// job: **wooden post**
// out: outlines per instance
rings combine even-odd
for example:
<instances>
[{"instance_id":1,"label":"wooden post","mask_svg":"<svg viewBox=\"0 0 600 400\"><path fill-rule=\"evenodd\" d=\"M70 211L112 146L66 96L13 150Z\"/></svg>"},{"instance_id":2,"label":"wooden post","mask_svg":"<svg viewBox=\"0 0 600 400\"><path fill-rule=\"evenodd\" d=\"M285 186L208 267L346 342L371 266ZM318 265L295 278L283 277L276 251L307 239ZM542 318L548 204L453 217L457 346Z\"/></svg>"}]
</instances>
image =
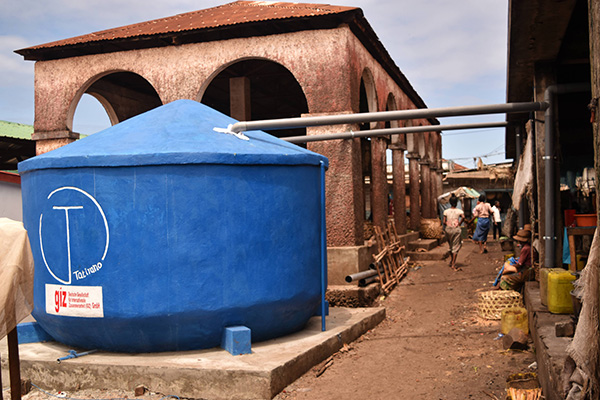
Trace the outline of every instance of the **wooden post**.
<instances>
[{"instance_id":1,"label":"wooden post","mask_svg":"<svg viewBox=\"0 0 600 400\"><path fill-rule=\"evenodd\" d=\"M591 98L590 106L594 148L594 162L596 174L596 182L600 182L598 179L600 176L600 147L599 149L600 142L600 50L600 0L588 0L589 36L590 59L591 71ZM597 215L600 216L600 196L596 195L596 205Z\"/></svg>"},{"instance_id":2,"label":"wooden post","mask_svg":"<svg viewBox=\"0 0 600 400\"><path fill-rule=\"evenodd\" d=\"M593 136L594 152L594 163L596 175L596 182L599 182L600 172L600 104L600 60L600 0L588 0L589 39L591 74L591 99L590 106ZM590 279L591 283L584 288L597 295L589 297L594 299L589 306L596 311L590 326L597 326L600 321L600 312L598 312L600 305L600 279L596 279L595 282ZM600 370L600 351L596 345L594 355L589 360L595 360L595 365L591 366L591 371L595 372L596 378L594 383L597 389L600 385L598 374ZM600 216L600 195L596 195L596 210L597 216ZM598 277L598 268L596 265L596 277ZM593 249L590 251L597 251L597 249Z\"/></svg>"},{"instance_id":3,"label":"wooden post","mask_svg":"<svg viewBox=\"0 0 600 400\"><path fill-rule=\"evenodd\" d=\"M18 342L17 329L15 325L15 328L10 331L7 336L9 357L10 384L11 392L11 400L21 400L21 390L20 367L19 355Z\"/></svg>"}]
</instances>

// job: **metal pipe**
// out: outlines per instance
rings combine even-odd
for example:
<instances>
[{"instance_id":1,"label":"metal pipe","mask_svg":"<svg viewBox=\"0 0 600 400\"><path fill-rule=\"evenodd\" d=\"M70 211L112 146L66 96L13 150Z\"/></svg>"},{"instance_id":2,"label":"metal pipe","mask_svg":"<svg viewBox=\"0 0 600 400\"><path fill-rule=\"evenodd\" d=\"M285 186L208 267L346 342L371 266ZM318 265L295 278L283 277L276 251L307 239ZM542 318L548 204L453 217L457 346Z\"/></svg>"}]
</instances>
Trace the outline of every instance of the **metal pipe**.
<instances>
[{"instance_id":1,"label":"metal pipe","mask_svg":"<svg viewBox=\"0 0 600 400\"><path fill-rule=\"evenodd\" d=\"M62 363L60 362L69 359L81 357L90 354L94 353L98 350L92 350L84 352L77 353L75 350L69 350L69 354L66 356L57 359L57 363Z\"/></svg>"},{"instance_id":2,"label":"metal pipe","mask_svg":"<svg viewBox=\"0 0 600 400\"><path fill-rule=\"evenodd\" d=\"M369 269L372 269L376 271L382 271L383 266L382 268L381 262L377 262L369 264Z\"/></svg>"},{"instance_id":3,"label":"metal pipe","mask_svg":"<svg viewBox=\"0 0 600 400\"><path fill-rule=\"evenodd\" d=\"M545 230L543 238L545 245L545 268L552 268L555 263L555 244L557 239L555 229L554 209L555 207L555 175L554 166L555 154L554 143L555 137L553 118L554 120L554 95L581 92L590 90L589 84L583 83L569 84L552 85L547 88L544 93L544 103L550 105L546 108L544 117L545 153L543 157L545 169Z\"/></svg>"},{"instance_id":4,"label":"metal pipe","mask_svg":"<svg viewBox=\"0 0 600 400\"><path fill-rule=\"evenodd\" d=\"M256 121L243 121L235 123L228 129L236 133L254 130L273 130L316 126L371 122L428 118L492 114L516 113L545 110L548 105L543 102L521 102L519 103L510 103L486 105L452 107L428 109L415 109L366 113L344 114L324 116L303 117Z\"/></svg>"},{"instance_id":5,"label":"metal pipe","mask_svg":"<svg viewBox=\"0 0 600 400\"><path fill-rule=\"evenodd\" d=\"M516 126L516 134L515 139L516 143L516 150L517 170L520 163L520 159L522 155L522 137L521 139L522 126ZM520 206L518 212L518 216L517 221L518 229L521 229L524 225L524 220L525 216L524 207L523 208L524 202L522 198L520 201Z\"/></svg>"},{"instance_id":6,"label":"metal pipe","mask_svg":"<svg viewBox=\"0 0 600 400\"><path fill-rule=\"evenodd\" d=\"M371 283L375 282L379 280L379 277L377 276L373 276L359 280L358 285L362 287L369 285Z\"/></svg>"},{"instance_id":7,"label":"metal pipe","mask_svg":"<svg viewBox=\"0 0 600 400\"><path fill-rule=\"evenodd\" d=\"M345 282L350 283L354 281L359 280L373 276L379 273L376 270L372 269L369 270L360 272L353 274L351 274L345 277Z\"/></svg>"},{"instance_id":8,"label":"metal pipe","mask_svg":"<svg viewBox=\"0 0 600 400\"><path fill-rule=\"evenodd\" d=\"M318 141L342 139L350 139L364 137L370 137L387 136L395 134L400 134L426 132L432 132L452 130L473 129L505 127L509 124L506 122L489 122L487 123L471 123L443 125L433 125L409 127L397 128L375 129L365 131L353 132L354 131L347 132L324 134L283 137L280 139L293 143L302 143Z\"/></svg>"},{"instance_id":9,"label":"metal pipe","mask_svg":"<svg viewBox=\"0 0 600 400\"><path fill-rule=\"evenodd\" d=\"M325 190L325 165L323 161L320 161L320 188L321 194L320 198L321 206L321 308L320 306L321 313L322 331L326 331L326 314L327 312L326 307L327 271L327 254L326 231L326 216L325 207L326 203Z\"/></svg>"}]
</instances>

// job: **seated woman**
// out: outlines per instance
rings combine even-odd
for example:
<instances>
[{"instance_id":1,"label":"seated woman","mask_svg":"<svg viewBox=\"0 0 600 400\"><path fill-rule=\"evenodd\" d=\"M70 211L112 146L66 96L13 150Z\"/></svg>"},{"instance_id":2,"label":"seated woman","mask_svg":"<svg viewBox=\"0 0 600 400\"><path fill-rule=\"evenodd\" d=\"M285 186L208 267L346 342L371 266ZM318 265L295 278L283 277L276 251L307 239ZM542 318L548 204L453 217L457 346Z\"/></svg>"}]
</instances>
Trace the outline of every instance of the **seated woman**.
<instances>
[{"instance_id":1,"label":"seated woman","mask_svg":"<svg viewBox=\"0 0 600 400\"><path fill-rule=\"evenodd\" d=\"M504 269L499 284L494 288L506 290L520 290L523 285L526 281L530 280L533 275L533 271L532 267L533 263L533 251L531 245L531 230L521 230L512 238L521 245L521 250L519 256L515 263L507 262L504 265Z\"/></svg>"}]
</instances>

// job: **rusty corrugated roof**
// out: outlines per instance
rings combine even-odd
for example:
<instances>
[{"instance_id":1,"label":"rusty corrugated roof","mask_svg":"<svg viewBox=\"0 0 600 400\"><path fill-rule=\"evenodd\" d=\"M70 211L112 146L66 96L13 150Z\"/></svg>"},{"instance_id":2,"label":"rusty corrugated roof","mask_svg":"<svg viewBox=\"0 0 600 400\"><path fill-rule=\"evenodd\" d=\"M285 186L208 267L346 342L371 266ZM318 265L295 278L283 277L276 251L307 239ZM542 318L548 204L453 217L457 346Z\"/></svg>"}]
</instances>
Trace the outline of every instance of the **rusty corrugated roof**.
<instances>
[{"instance_id":1,"label":"rusty corrugated roof","mask_svg":"<svg viewBox=\"0 0 600 400\"><path fill-rule=\"evenodd\" d=\"M333 29L344 23L348 24L354 34L404 91L418 108L426 108L425 104L396 65L365 18L360 8L325 4L299 3L241 0L215 7L101 31L26 48L14 51L28 60L39 61L146 48L185 44L252 36L258 36L312 29ZM439 124L438 120L431 118L432 124Z\"/></svg>"},{"instance_id":2,"label":"rusty corrugated roof","mask_svg":"<svg viewBox=\"0 0 600 400\"><path fill-rule=\"evenodd\" d=\"M120 27L100 31L84 35L52 42L31 47L17 51L18 52L74 45L102 41L107 41L145 36L200 30L262 21L290 19L335 14L361 9L354 7L334 6L326 4L317 4L259 1L238 1L215 7Z\"/></svg>"}]
</instances>

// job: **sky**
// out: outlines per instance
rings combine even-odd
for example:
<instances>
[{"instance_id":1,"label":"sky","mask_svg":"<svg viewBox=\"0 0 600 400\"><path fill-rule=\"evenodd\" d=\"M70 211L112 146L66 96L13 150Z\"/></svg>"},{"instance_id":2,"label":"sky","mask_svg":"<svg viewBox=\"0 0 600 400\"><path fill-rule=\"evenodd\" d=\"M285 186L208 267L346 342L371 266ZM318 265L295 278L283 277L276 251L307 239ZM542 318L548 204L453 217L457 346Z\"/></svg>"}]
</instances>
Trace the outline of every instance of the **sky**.
<instances>
[{"instance_id":1,"label":"sky","mask_svg":"<svg viewBox=\"0 0 600 400\"><path fill-rule=\"evenodd\" d=\"M508 11L507 0L333 0L329 4L360 7L368 21L394 61L429 108L505 103L506 99L506 70ZM34 62L24 60L14 50L111 28L211 7L232 2L224 0L130 0L0 0L0 120L34 125ZM470 168L475 167L475 158L480 157L485 164L504 162L504 129L492 128L468 131L449 131L442 134L442 156ZM89 134L109 126L108 118L94 99L86 95L78 106L75 116L73 131ZM440 119L441 124L505 121L504 115Z\"/></svg>"}]
</instances>

